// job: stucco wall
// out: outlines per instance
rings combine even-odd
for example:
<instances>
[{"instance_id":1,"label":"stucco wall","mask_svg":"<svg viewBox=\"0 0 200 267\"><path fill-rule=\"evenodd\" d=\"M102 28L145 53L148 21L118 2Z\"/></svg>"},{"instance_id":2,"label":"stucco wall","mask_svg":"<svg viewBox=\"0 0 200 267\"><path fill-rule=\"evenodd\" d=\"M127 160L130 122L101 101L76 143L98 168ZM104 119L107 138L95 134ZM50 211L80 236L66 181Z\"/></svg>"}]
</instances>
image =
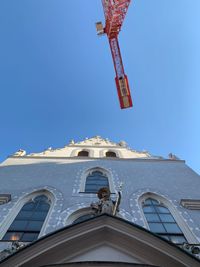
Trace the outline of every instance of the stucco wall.
<instances>
[{"instance_id":1,"label":"stucco wall","mask_svg":"<svg viewBox=\"0 0 200 267\"><path fill-rule=\"evenodd\" d=\"M184 161L172 160L136 159L85 159L77 158L71 159L57 158L53 159L49 158L34 158L30 157L9 157L0 167L0 194L10 193L12 197L12 201L6 204L0 206L0 219L1 227L0 238L2 237L12 220L18 212L20 199L29 194L35 191L45 189L54 195L53 207L50 212L50 216L41 235L48 233L66 225L67 219L75 210L90 206L91 202L97 199L94 194L79 193L80 191L81 180L84 172L90 168L98 167L103 168L109 171L111 175L113 184L116 191L121 181L123 182L122 197L122 201L120 207L120 216L146 228L138 200L141 195L147 192L152 192L162 196L170 201L196 238L200 240L200 211L191 211L180 206L180 200L184 198L199 199L200 177L187 166ZM116 198L115 193L111 197Z\"/></svg>"}]
</instances>

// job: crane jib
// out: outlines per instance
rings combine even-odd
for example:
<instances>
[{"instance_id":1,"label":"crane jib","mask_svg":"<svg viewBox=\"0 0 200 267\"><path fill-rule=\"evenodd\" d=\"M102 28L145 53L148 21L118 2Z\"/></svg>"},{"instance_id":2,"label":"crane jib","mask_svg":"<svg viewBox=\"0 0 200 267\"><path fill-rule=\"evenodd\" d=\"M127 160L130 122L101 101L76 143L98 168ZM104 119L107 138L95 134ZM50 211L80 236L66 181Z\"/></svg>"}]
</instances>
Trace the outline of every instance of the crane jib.
<instances>
[{"instance_id":1,"label":"crane jib","mask_svg":"<svg viewBox=\"0 0 200 267\"><path fill-rule=\"evenodd\" d=\"M118 39L118 35L120 31L128 9L131 0L102 0L103 10L104 8L105 22L105 26L104 28L101 22L96 23L96 27L97 29L98 35L107 34L108 37L116 74L116 78L115 78L117 89L120 105L122 109L132 107L132 102L129 85L127 76L125 75L121 54Z\"/></svg>"}]
</instances>

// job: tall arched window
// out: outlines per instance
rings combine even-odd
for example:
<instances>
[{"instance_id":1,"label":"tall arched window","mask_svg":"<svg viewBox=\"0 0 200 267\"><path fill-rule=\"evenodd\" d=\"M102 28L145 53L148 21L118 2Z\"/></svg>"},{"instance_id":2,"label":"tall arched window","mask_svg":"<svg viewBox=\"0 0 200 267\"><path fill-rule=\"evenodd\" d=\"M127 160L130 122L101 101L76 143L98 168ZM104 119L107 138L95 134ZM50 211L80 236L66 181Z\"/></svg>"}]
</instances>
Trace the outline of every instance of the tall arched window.
<instances>
[{"instance_id":1,"label":"tall arched window","mask_svg":"<svg viewBox=\"0 0 200 267\"><path fill-rule=\"evenodd\" d=\"M89 156L89 152L84 150L81 151L77 153L79 154L76 156L81 157L88 157Z\"/></svg>"},{"instance_id":2,"label":"tall arched window","mask_svg":"<svg viewBox=\"0 0 200 267\"><path fill-rule=\"evenodd\" d=\"M187 242L185 237L168 208L163 205L163 204L152 198L147 198L143 203L143 211L151 231L170 241L174 243L180 244L184 242Z\"/></svg>"},{"instance_id":3,"label":"tall arched window","mask_svg":"<svg viewBox=\"0 0 200 267\"><path fill-rule=\"evenodd\" d=\"M100 171L93 171L92 173L87 176L85 186L85 192L88 193L97 193L100 188L105 187L109 187L108 177L107 177Z\"/></svg>"},{"instance_id":4,"label":"tall arched window","mask_svg":"<svg viewBox=\"0 0 200 267\"><path fill-rule=\"evenodd\" d=\"M111 151L107 151L106 153L106 157L117 157L115 152Z\"/></svg>"},{"instance_id":5,"label":"tall arched window","mask_svg":"<svg viewBox=\"0 0 200 267\"><path fill-rule=\"evenodd\" d=\"M24 242L31 242L37 239L50 207L50 204L47 197L45 195L41 195L36 197L32 200L26 203L22 208L9 228L6 234L4 235L3 240L8 241L14 241L16 240Z\"/></svg>"}]
</instances>

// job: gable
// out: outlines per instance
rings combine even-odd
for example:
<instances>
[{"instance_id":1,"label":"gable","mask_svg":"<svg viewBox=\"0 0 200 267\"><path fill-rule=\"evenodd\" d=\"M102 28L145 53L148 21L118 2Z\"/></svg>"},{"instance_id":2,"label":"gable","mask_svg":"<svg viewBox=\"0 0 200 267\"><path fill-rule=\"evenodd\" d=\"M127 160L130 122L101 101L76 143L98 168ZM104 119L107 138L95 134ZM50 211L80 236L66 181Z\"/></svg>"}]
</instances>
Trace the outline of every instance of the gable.
<instances>
[{"instance_id":1,"label":"gable","mask_svg":"<svg viewBox=\"0 0 200 267\"><path fill-rule=\"evenodd\" d=\"M146 230L122 219L106 215L102 215L83 222L69 226L45 237L39 240L3 261L0 265L2 267L12 267L16 266L31 267L37 267L45 265L63 263L92 261L99 262L107 261L112 262L128 262L133 264L140 263L148 265L167 267L171 266L182 267L191 266L196 267L200 267L200 262L196 259L175 246L158 237Z\"/></svg>"},{"instance_id":2,"label":"gable","mask_svg":"<svg viewBox=\"0 0 200 267\"><path fill-rule=\"evenodd\" d=\"M69 144L61 148L54 148L50 147L41 152L26 154L26 151L21 149L9 157L18 158L56 158L70 158L77 157L80 152L85 152L85 157L87 153L90 158L102 158L106 157L106 153L115 153L118 159L119 158L155 158L150 155L147 151L137 151L130 149L124 141L120 141L119 143L115 143L107 139L105 139L99 136L97 136L90 138L86 138L85 140L78 142L74 142L72 139Z\"/></svg>"},{"instance_id":3,"label":"gable","mask_svg":"<svg viewBox=\"0 0 200 267\"><path fill-rule=\"evenodd\" d=\"M64 259L63 262L75 262L94 261L102 261L102 259L105 261L120 262L143 263L145 263L131 255L129 255L125 252L118 249L114 247L112 247L112 244L106 243L106 242L99 245L93 247L81 254L79 254L72 258L65 261Z\"/></svg>"}]
</instances>

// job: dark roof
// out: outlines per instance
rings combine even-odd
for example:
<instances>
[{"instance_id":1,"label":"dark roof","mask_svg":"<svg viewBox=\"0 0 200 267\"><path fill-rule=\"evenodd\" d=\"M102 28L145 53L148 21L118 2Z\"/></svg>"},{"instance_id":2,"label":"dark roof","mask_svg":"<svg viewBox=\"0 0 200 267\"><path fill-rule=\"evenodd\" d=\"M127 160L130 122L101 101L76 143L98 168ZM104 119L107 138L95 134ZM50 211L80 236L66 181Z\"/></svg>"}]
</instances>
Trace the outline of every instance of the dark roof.
<instances>
[{"instance_id":1,"label":"dark roof","mask_svg":"<svg viewBox=\"0 0 200 267\"><path fill-rule=\"evenodd\" d=\"M125 220L122 218L108 214L105 213L94 217L89 218L83 221L68 225L55 231L48 234L29 244L12 254L0 261L0 264L6 261L17 254L42 241L48 238L57 234L57 233L61 233L68 229L75 227L78 225L84 224L85 222L94 220L98 220L98 218L103 217L110 217L114 219L130 225L133 227L145 232L167 243L171 246L185 253L185 254L193 259L194 259L200 263L200 259L199 259L195 256L171 242L148 230L132 222ZM49 266L51 265L46 265ZM143 265L138 265L141 266Z\"/></svg>"}]
</instances>

